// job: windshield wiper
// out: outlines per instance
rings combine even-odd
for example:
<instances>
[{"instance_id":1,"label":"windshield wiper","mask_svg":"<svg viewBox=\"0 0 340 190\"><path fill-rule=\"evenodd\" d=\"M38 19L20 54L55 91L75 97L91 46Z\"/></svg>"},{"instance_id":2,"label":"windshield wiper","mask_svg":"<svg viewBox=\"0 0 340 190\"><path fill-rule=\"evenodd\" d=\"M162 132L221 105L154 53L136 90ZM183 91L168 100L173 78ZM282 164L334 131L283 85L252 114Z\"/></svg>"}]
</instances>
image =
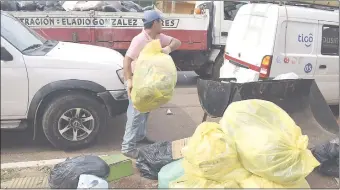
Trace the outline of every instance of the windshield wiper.
<instances>
[{"instance_id":1,"label":"windshield wiper","mask_svg":"<svg viewBox=\"0 0 340 190\"><path fill-rule=\"evenodd\" d=\"M21 51L24 51L37 48L43 46L40 44L34 44L28 47Z\"/></svg>"}]
</instances>

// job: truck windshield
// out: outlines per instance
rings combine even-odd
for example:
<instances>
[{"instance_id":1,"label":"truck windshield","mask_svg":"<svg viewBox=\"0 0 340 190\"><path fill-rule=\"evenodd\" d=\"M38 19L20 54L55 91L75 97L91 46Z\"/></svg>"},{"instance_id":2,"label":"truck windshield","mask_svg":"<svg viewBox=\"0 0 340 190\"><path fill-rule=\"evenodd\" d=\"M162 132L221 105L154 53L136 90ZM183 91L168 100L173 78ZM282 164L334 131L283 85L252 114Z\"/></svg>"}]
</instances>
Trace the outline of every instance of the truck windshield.
<instances>
[{"instance_id":1,"label":"truck windshield","mask_svg":"<svg viewBox=\"0 0 340 190\"><path fill-rule=\"evenodd\" d=\"M39 47L43 45L47 40L45 39L41 36L15 18L9 15L1 13L1 36L4 38L16 48L21 52L28 50L32 50Z\"/></svg>"}]
</instances>

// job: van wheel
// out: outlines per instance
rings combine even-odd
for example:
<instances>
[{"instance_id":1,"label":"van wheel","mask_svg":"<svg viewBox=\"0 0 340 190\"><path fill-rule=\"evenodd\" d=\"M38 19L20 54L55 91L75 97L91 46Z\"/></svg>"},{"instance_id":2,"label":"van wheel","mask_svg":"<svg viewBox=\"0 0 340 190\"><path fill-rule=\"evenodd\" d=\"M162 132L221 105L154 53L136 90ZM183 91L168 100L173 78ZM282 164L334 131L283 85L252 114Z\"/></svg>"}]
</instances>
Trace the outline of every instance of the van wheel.
<instances>
[{"instance_id":1,"label":"van wheel","mask_svg":"<svg viewBox=\"0 0 340 190\"><path fill-rule=\"evenodd\" d=\"M224 62L223 54L220 54L216 59L216 60L213 67L212 76L213 80L218 80L220 76L220 70Z\"/></svg>"},{"instance_id":2,"label":"van wheel","mask_svg":"<svg viewBox=\"0 0 340 190\"><path fill-rule=\"evenodd\" d=\"M100 130L106 124L106 113L102 104L92 97L83 93L70 93L59 96L52 100L50 104L48 105L42 118L42 125L45 136L56 148L64 149L76 149L86 147L94 142Z\"/></svg>"}]
</instances>

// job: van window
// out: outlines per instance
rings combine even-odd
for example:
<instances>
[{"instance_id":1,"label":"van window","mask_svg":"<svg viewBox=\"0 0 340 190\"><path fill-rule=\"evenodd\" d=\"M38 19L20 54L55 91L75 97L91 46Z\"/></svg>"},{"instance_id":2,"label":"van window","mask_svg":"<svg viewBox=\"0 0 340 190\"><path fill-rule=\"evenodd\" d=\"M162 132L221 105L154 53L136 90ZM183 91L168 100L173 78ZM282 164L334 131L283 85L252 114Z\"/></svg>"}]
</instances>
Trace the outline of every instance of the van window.
<instances>
[{"instance_id":1,"label":"van window","mask_svg":"<svg viewBox=\"0 0 340 190\"><path fill-rule=\"evenodd\" d=\"M329 25L323 25L322 30L322 35L321 54L323 55L339 55L339 26Z\"/></svg>"},{"instance_id":2,"label":"van window","mask_svg":"<svg viewBox=\"0 0 340 190\"><path fill-rule=\"evenodd\" d=\"M247 4L246 2L229 1L224 1L224 20L229 20L233 21L239 9L242 5Z\"/></svg>"}]
</instances>

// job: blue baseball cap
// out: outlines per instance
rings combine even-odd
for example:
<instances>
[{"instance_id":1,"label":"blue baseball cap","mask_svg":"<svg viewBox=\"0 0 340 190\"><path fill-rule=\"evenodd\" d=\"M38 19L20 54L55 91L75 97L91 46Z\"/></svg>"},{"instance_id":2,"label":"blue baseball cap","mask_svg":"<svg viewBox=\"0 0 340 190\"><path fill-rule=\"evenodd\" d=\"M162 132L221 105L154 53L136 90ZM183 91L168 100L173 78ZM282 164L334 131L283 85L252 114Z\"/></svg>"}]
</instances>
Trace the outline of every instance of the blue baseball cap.
<instances>
[{"instance_id":1,"label":"blue baseball cap","mask_svg":"<svg viewBox=\"0 0 340 190\"><path fill-rule=\"evenodd\" d=\"M144 18L143 23L146 24L156 20L162 20L162 18L160 14L155 10L148 10L144 12Z\"/></svg>"}]
</instances>

